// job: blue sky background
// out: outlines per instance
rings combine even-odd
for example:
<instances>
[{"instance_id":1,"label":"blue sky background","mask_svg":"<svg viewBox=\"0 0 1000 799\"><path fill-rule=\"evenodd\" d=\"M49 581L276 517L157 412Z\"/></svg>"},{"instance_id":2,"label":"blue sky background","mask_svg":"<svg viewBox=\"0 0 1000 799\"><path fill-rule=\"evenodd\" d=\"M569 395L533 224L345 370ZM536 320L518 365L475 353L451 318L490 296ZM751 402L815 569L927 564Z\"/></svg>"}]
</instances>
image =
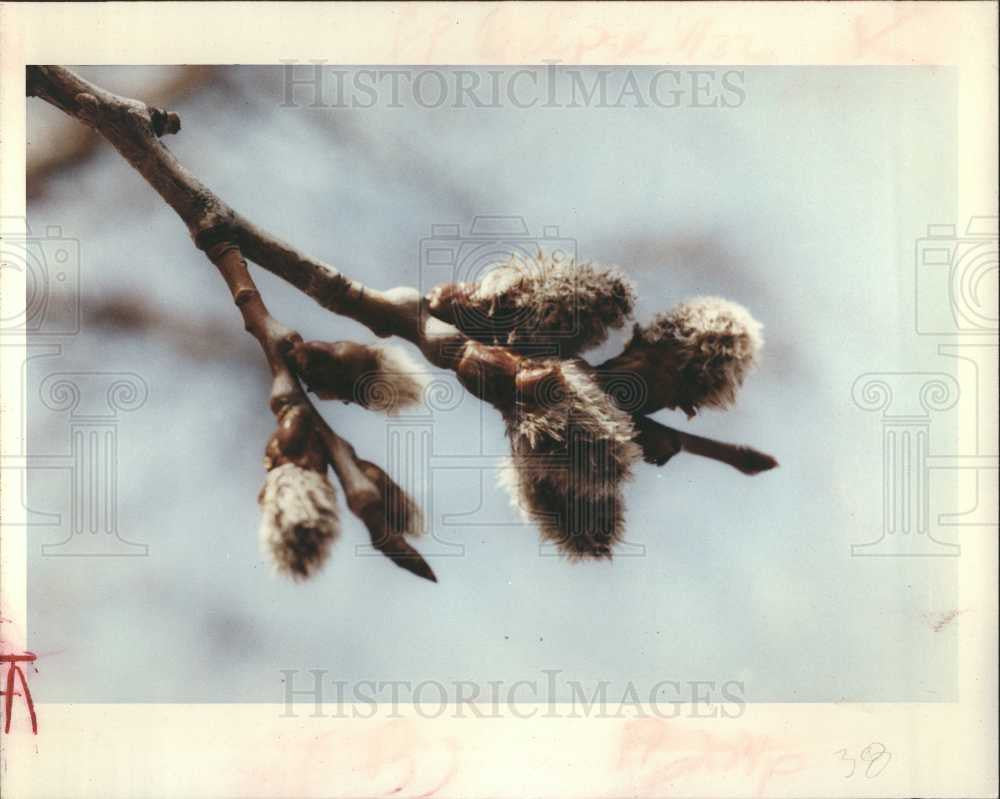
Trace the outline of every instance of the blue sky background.
<instances>
[{"instance_id":1,"label":"blue sky background","mask_svg":"<svg viewBox=\"0 0 1000 799\"><path fill-rule=\"evenodd\" d=\"M29 540L29 644L41 656L31 689L41 701L282 701L281 669L327 669L332 680L542 680L541 669L562 669L564 679L649 686L661 680L743 681L748 701L941 701L956 697L956 627L934 631L934 621L956 606L954 558L851 558L851 546L877 539L882 527L882 439L878 416L852 403L853 381L866 372L954 371L933 340L915 334L914 244L931 224L956 222L955 79L945 68L856 68L742 69L743 103L730 108L660 108L422 108L403 95L404 107L282 108L282 72L271 68L224 69L211 84L175 105L184 129L167 144L196 175L257 224L377 288L421 283L421 244L438 224L469 225L477 214L520 217L537 237L554 225L583 258L618 265L638 284L640 320L692 294L716 293L745 304L765 324L766 352L734 410L686 420L660 413L666 423L773 452L782 468L752 479L713 462L681 456L660 469L644 465L628 489L628 540L645 551L610 563L574 564L540 554L536 531L521 522L496 484L495 462L506 450L500 418L440 376L453 390L452 407L395 424L430 430L433 447L431 522L438 540L422 543L441 582L421 582L380 557L358 557L367 533L344 509L344 533L323 573L305 586L276 579L258 554L256 494L263 477L261 452L274 423L266 409L267 376L217 273L191 244L180 221L109 146L78 168L56 175L28 208L33 231L57 225L80 245L80 291L85 306L113 296L135 297L186 325L218 325L209 348L196 335L122 332L86 326L54 355L32 359L28 372L30 453L67 453L70 419L40 402L40 383L52 372L132 372L146 381L150 398L118 423L119 529L123 537L148 545L148 557L42 557L40 547L68 536L69 473L31 474L27 504L34 511L62 515L31 528ZM327 313L259 268L254 272L274 314L309 338L374 340L361 326ZM321 410L366 458L386 463L388 427L383 417L327 402ZM81 69L113 91L140 93L164 68ZM42 152L62 129L57 111L29 101L29 156ZM931 451L955 450L955 410L933 417ZM956 510L953 485L933 483L932 515ZM621 348L624 332L592 355L599 359ZM647 86L653 69L636 74Z\"/></svg>"}]
</instances>

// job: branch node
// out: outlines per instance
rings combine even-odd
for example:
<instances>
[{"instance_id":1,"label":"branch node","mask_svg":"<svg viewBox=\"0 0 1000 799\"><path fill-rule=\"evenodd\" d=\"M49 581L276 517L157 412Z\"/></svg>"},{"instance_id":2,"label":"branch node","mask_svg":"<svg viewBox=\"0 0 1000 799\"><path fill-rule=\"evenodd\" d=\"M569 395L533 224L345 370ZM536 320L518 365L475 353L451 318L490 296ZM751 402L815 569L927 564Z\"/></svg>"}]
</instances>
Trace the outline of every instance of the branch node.
<instances>
[{"instance_id":1,"label":"branch node","mask_svg":"<svg viewBox=\"0 0 1000 799\"><path fill-rule=\"evenodd\" d=\"M300 387L289 372L283 371L275 375L268 404L271 411L275 416L280 416L285 408L303 403L303 397Z\"/></svg>"},{"instance_id":2,"label":"branch node","mask_svg":"<svg viewBox=\"0 0 1000 799\"><path fill-rule=\"evenodd\" d=\"M241 308L248 302L254 298L260 296L258 290L254 288L244 287L238 289L233 298L236 306Z\"/></svg>"},{"instance_id":3,"label":"branch node","mask_svg":"<svg viewBox=\"0 0 1000 799\"><path fill-rule=\"evenodd\" d=\"M219 222L199 229L193 236L195 245L207 254L209 258L213 261L230 247L235 247L234 240L234 232L229 224L223 222ZM212 250L218 248L214 255Z\"/></svg>"},{"instance_id":4,"label":"branch node","mask_svg":"<svg viewBox=\"0 0 1000 799\"><path fill-rule=\"evenodd\" d=\"M157 137L161 137L167 134L175 134L180 131L181 125L180 118L178 114L174 112L168 112L162 109L155 107L149 107L150 123L153 131Z\"/></svg>"},{"instance_id":5,"label":"branch node","mask_svg":"<svg viewBox=\"0 0 1000 799\"><path fill-rule=\"evenodd\" d=\"M282 331L278 334L276 342L276 350L283 358L287 358L296 346L302 343L302 337L298 332L281 326Z\"/></svg>"}]
</instances>

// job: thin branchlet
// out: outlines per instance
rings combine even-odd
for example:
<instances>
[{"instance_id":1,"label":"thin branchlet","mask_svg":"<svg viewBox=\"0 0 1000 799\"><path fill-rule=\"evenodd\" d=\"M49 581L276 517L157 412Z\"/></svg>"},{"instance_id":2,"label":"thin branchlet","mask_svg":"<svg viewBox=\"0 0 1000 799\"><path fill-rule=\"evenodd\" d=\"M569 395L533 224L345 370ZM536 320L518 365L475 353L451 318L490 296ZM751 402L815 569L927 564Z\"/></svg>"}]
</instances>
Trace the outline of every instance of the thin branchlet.
<instances>
[{"instance_id":1,"label":"thin branchlet","mask_svg":"<svg viewBox=\"0 0 1000 799\"><path fill-rule=\"evenodd\" d=\"M257 339L273 374L270 405L279 423L265 450L265 465L269 472L258 497L262 513L260 536L263 548L271 555L278 572L303 580L320 569L340 531L335 492L327 477L328 466L332 465L345 493L349 509L368 527L374 545L391 559L421 577L436 581L434 574L419 553L408 544L394 539L416 532L422 523L414 502L375 465L357 458L354 448L332 430L306 396L293 369L297 348L304 346L300 336L271 317L236 245L223 241L211 245L206 253L222 274L243 317L247 331ZM374 360L384 366L384 358L378 350Z\"/></svg>"},{"instance_id":2,"label":"thin branchlet","mask_svg":"<svg viewBox=\"0 0 1000 799\"><path fill-rule=\"evenodd\" d=\"M193 239L224 276L249 332L258 340L273 374L270 405L280 424L267 449L269 470L285 470L265 483L270 527L264 539L277 545L276 559L291 573L306 577L321 563L334 538L335 498L315 478L325 479L327 465L338 475L349 509L367 525L374 546L400 566L432 581L435 574L404 538L422 525L416 503L377 466L358 458L352 446L332 430L314 408L299 383L301 376L318 395L372 405L358 396L349 363L330 356L326 342L303 343L300 335L271 318L247 269L243 255L288 282L328 310L360 322L379 337L398 336L413 343L432 366L453 371L468 390L502 412L511 442L514 474L507 477L518 504L538 523L543 534L571 557L608 557L623 532L621 486L639 457L660 466L681 450L718 460L751 475L775 467L776 460L755 450L683 433L654 421L647 415L662 408L678 408L692 415L698 408L729 406L760 351L760 326L740 306L712 297L684 303L637 330L623 353L595 368L570 357L600 343L632 316L635 289L617 270L554 260L546 253L507 264L479 284L447 284L424 298L413 288L373 290L271 235L241 216L183 167L159 137L180 131L180 116L106 91L61 66L28 67L27 94L40 98L96 130L117 149L181 218ZM415 401L420 389L407 373L412 367L383 349L354 345L373 357L373 371L387 376L397 396L390 409ZM282 537L275 497L293 496L298 510L281 518L308 518L309 535ZM558 358L532 358L540 341ZM478 315L479 329L468 323L470 312ZM295 418L295 433L281 426ZM546 469L553 459L566 468Z\"/></svg>"}]
</instances>

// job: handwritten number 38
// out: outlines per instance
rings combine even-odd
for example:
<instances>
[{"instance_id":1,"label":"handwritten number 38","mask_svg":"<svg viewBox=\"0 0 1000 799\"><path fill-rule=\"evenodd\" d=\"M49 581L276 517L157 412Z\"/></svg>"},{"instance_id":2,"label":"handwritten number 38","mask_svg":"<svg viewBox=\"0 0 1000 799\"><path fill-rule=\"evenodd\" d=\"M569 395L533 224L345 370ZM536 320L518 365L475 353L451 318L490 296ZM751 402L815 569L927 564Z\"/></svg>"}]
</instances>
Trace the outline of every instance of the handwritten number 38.
<instances>
[{"instance_id":1,"label":"handwritten number 38","mask_svg":"<svg viewBox=\"0 0 1000 799\"><path fill-rule=\"evenodd\" d=\"M842 761L851 763L851 769L844 779L854 777L857 767L857 758L866 764L863 772L866 778L874 778L880 775L888 765L892 756L883 744L878 742L873 742L860 751L859 758L849 757L847 749L838 750L835 754L840 755Z\"/></svg>"}]
</instances>

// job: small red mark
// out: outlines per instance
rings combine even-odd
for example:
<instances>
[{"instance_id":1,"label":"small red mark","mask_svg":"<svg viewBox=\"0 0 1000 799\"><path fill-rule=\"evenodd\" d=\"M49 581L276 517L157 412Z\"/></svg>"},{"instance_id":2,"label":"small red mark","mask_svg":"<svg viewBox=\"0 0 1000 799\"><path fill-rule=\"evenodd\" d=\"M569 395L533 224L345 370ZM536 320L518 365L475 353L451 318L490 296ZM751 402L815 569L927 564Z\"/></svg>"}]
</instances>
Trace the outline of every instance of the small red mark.
<instances>
[{"instance_id":1,"label":"small red mark","mask_svg":"<svg viewBox=\"0 0 1000 799\"><path fill-rule=\"evenodd\" d=\"M17 695L22 696L29 714L33 734L37 735L38 730L37 719L32 698L25 674L18 663L32 663L38 658L33 652L25 652L20 654L0 654L0 663L8 664L7 672L4 690L0 691L0 695L4 695L4 711L5 717L4 732L9 734L12 715L13 696ZM14 687L15 676L20 678L21 692L15 692Z\"/></svg>"},{"instance_id":2,"label":"small red mark","mask_svg":"<svg viewBox=\"0 0 1000 799\"><path fill-rule=\"evenodd\" d=\"M940 632L965 611L960 609L954 609L945 613L937 614L925 614L933 632L937 633Z\"/></svg>"}]
</instances>

